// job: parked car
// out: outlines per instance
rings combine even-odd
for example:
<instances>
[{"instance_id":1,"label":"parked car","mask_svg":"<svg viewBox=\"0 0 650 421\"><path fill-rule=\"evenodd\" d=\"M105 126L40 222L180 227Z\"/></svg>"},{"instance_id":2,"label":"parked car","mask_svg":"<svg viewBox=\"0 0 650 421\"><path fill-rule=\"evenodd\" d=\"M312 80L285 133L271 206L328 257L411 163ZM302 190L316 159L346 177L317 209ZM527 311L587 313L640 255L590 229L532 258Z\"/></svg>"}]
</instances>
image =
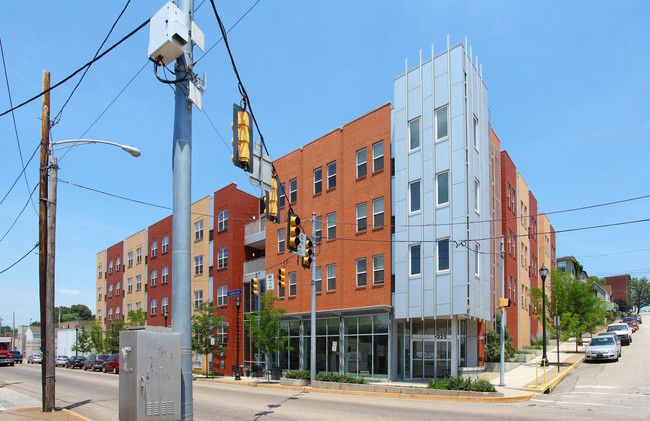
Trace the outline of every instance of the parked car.
<instances>
[{"instance_id":1,"label":"parked car","mask_svg":"<svg viewBox=\"0 0 650 421\"><path fill-rule=\"evenodd\" d=\"M631 329L633 333L637 331L638 329L638 324L636 320L626 320L628 321L623 321L623 323L627 324Z\"/></svg>"},{"instance_id":2,"label":"parked car","mask_svg":"<svg viewBox=\"0 0 650 421\"><path fill-rule=\"evenodd\" d=\"M32 364L39 363L39 365L42 361L41 355L39 354L33 354L28 357L28 364L30 363Z\"/></svg>"},{"instance_id":3,"label":"parked car","mask_svg":"<svg viewBox=\"0 0 650 421\"><path fill-rule=\"evenodd\" d=\"M65 366L67 368L73 368L71 369L78 368L84 368L84 363L86 359L85 357L81 356L71 356Z\"/></svg>"},{"instance_id":4,"label":"parked car","mask_svg":"<svg viewBox=\"0 0 650 421\"><path fill-rule=\"evenodd\" d=\"M90 355L84 364L84 370L92 369L94 371L103 370L103 365L105 361L109 356L108 354L95 354ZM91 358L94 355L92 359Z\"/></svg>"},{"instance_id":5,"label":"parked car","mask_svg":"<svg viewBox=\"0 0 650 421\"><path fill-rule=\"evenodd\" d=\"M614 332L602 332L598 334L598 337L602 337L607 336L614 338L617 344L618 354L620 358L621 354L621 342L619 336Z\"/></svg>"},{"instance_id":6,"label":"parked car","mask_svg":"<svg viewBox=\"0 0 650 421\"><path fill-rule=\"evenodd\" d=\"M103 371L104 373L108 372L112 372L118 374L119 372L119 354L111 354L106 360L103 365Z\"/></svg>"},{"instance_id":7,"label":"parked car","mask_svg":"<svg viewBox=\"0 0 650 421\"><path fill-rule=\"evenodd\" d=\"M620 356L620 352L615 339L610 336L597 336L591 340L590 344L587 347L585 353L587 361L602 360L611 360L618 361Z\"/></svg>"},{"instance_id":8,"label":"parked car","mask_svg":"<svg viewBox=\"0 0 650 421\"><path fill-rule=\"evenodd\" d=\"M14 358L14 362L22 364L23 360L23 355L20 351L16 350L12 350L14 351L9 351L13 354Z\"/></svg>"},{"instance_id":9,"label":"parked car","mask_svg":"<svg viewBox=\"0 0 650 421\"><path fill-rule=\"evenodd\" d=\"M636 315L639 325L640 324L642 324L642 316L639 314Z\"/></svg>"},{"instance_id":10,"label":"parked car","mask_svg":"<svg viewBox=\"0 0 650 421\"><path fill-rule=\"evenodd\" d=\"M97 354L90 354L86 359L84 362L84 371L88 370L88 369L92 368L92 364L93 364L97 356Z\"/></svg>"},{"instance_id":11,"label":"parked car","mask_svg":"<svg viewBox=\"0 0 650 421\"><path fill-rule=\"evenodd\" d=\"M607 328L607 332L614 332L618 335L621 340L622 344L630 345L632 342L632 330L627 324L623 323L617 323L615 324L610 324Z\"/></svg>"},{"instance_id":12,"label":"parked car","mask_svg":"<svg viewBox=\"0 0 650 421\"><path fill-rule=\"evenodd\" d=\"M56 355L55 362L55 366L58 367L60 366L63 367L66 365L69 359L69 357L64 355Z\"/></svg>"}]
</instances>

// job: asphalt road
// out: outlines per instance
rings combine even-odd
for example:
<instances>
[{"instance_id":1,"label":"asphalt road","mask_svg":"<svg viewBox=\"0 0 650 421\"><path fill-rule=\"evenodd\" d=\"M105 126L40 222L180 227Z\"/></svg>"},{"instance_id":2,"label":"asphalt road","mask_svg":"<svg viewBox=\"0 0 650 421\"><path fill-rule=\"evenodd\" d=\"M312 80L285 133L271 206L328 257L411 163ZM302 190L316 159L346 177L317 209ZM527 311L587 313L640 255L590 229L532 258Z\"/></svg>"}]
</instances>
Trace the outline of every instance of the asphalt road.
<instances>
[{"instance_id":1,"label":"asphalt road","mask_svg":"<svg viewBox=\"0 0 650 421\"><path fill-rule=\"evenodd\" d=\"M650 372L644 369L650 344L650 320L634 336L633 345L624 348L620 362L583 364L573 370L550 395L539 395L531 401L505 404L478 404L323 393L200 382L193 382L194 420L347 420L466 420L471 419L526 420L597 420L624 417L628 419L646 419L650 409ZM56 368L56 406L70 409L93 420L100 421L118 419L118 375ZM23 364L12 367L0 367L0 381L4 386L41 401L40 366Z\"/></svg>"}]
</instances>

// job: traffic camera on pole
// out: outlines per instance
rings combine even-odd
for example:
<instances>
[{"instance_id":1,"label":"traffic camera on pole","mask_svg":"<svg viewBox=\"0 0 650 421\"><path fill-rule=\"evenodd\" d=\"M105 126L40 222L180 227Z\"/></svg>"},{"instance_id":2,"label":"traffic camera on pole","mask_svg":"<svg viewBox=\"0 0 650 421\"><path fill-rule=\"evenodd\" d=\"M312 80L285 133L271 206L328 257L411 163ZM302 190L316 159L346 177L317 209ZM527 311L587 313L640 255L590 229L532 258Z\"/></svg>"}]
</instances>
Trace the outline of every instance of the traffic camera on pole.
<instances>
[{"instance_id":1,"label":"traffic camera on pole","mask_svg":"<svg viewBox=\"0 0 650 421\"><path fill-rule=\"evenodd\" d=\"M254 296L258 296L259 294L259 285L258 278L256 277L251 280L252 290L252 292Z\"/></svg>"},{"instance_id":2,"label":"traffic camera on pole","mask_svg":"<svg viewBox=\"0 0 650 421\"><path fill-rule=\"evenodd\" d=\"M286 288L286 269L284 268L279 268L278 271L278 284L280 288Z\"/></svg>"},{"instance_id":3,"label":"traffic camera on pole","mask_svg":"<svg viewBox=\"0 0 650 421\"><path fill-rule=\"evenodd\" d=\"M253 137L250 128L250 114L243 108L233 103L233 121L231 125L233 132L232 144L233 148L232 161L234 165L243 169L251 173L253 172L253 161L251 160L253 153Z\"/></svg>"},{"instance_id":4,"label":"traffic camera on pole","mask_svg":"<svg viewBox=\"0 0 650 421\"><path fill-rule=\"evenodd\" d=\"M313 251L313 244L312 240L308 239L306 242L305 247L305 256L302 257L302 264L303 268L309 269L311 267Z\"/></svg>"},{"instance_id":5,"label":"traffic camera on pole","mask_svg":"<svg viewBox=\"0 0 650 421\"><path fill-rule=\"evenodd\" d=\"M287 229L288 235L288 243L287 247L290 251L295 252L297 251L297 248L300 243L299 235L301 231L299 227L300 223L300 219L295 213L290 210L288 214L288 225Z\"/></svg>"}]
</instances>

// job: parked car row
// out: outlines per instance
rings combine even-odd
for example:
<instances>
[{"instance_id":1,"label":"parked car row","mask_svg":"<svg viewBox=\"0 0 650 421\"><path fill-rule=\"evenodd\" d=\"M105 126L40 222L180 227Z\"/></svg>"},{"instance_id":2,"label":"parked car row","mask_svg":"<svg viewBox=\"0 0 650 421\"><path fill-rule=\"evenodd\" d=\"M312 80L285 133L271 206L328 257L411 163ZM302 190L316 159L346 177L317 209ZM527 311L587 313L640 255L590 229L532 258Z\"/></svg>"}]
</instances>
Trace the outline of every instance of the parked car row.
<instances>
[{"instance_id":1,"label":"parked car row","mask_svg":"<svg viewBox=\"0 0 650 421\"><path fill-rule=\"evenodd\" d=\"M624 318L620 323L609 324L606 332L602 332L592 339L585 351L586 361L609 360L618 361L621 356L621 345L631 345L633 338L633 333L637 331L642 321L641 316L637 315L633 315Z\"/></svg>"},{"instance_id":2,"label":"parked car row","mask_svg":"<svg viewBox=\"0 0 650 421\"><path fill-rule=\"evenodd\" d=\"M119 354L91 354L87 357L79 356L73 356L69 357L64 355L56 355L56 367L77 368L87 370L108 372L119 373ZM34 354L29 356L28 363L33 364L42 362L41 354Z\"/></svg>"}]
</instances>

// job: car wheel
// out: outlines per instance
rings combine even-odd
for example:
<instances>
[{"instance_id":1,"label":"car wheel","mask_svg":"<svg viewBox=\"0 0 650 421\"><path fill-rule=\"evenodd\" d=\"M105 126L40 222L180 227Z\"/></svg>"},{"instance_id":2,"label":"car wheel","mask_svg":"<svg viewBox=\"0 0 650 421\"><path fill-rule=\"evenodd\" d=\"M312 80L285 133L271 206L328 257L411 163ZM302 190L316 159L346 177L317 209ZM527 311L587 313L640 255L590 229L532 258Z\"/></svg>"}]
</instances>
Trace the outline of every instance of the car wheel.
<instances>
[{"instance_id":1,"label":"car wheel","mask_svg":"<svg viewBox=\"0 0 650 421\"><path fill-rule=\"evenodd\" d=\"M106 367L103 367L103 372L106 373L107 371Z\"/></svg>"},{"instance_id":2,"label":"car wheel","mask_svg":"<svg viewBox=\"0 0 650 421\"><path fill-rule=\"evenodd\" d=\"M83 370L86 371L87 371L88 368L86 368L88 367L84 365Z\"/></svg>"}]
</instances>

